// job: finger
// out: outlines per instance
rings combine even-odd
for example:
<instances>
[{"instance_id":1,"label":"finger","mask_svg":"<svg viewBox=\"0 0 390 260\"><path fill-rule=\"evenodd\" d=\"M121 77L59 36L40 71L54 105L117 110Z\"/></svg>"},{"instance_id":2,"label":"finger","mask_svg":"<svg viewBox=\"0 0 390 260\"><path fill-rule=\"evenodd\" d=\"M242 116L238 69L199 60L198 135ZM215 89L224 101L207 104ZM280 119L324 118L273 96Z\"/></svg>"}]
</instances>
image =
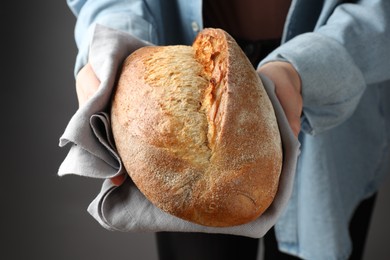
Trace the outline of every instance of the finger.
<instances>
[{"instance_id":1,"label":"finger","mask_svg":"<svg viewBox=\"0 0 390 260\"><path fill-rule=\"evenodd\" d=\"M121 175L116 176L110 179L112 183L116 186L120 186L125 180L126 179L126 175L125 174L121 174Z\"/></svg>"},{"instance_id":2,"label":"finger","mask_svg":"<svg viewBox=\"0 0 390 260\"><path fill-rule=\"evenodd\" d=\"M301 127L300 120L302 112L302 108L303 104L301 92L301 83L300 78L298 74L291 64L284 62L272 62L265 65L259 69L260 72L267 76L272 80L275 85L275 92L278 99L285 113L286 117L293 132L296 137L298 136Z\"/></svg>"},{"instance_id":3,"label":"finger","mask_svg":"<svg viewBox=\"0 0 390 260\"><path fill-rule=\"evenodd\" d=\"M286 116L292 131L295 137L298 137L301 127L300 121L300 117L298 117L294 115L293 115Z\"/></svg>"},{"instance_id":4,"label":"finger","mask_svg":"<svg viewBox=\"0 0 390 260\"><path fill-rule=\"evenodd\" d=\"M289 84L285 84L283 85L278 85L276 88L276 94L280 102L285 113L287 119L294 134L297 137L299 133L301 125L300 121L302 112L302 98L300 94L296 90L293 86L289 86Z\"/></svg>"},{"instance_id":5,"label":"finger","mask_svg":"<svg viewBox=\"0 0 390 260\"><path fill-rule=\"evenodd\" d=\"M97 90L100 84L100 82L95 73L92 67L88 62L79 72L76 78L76 90L79 103L80 107L86 103L94 94Z\"/></svg>"}]
</instances>

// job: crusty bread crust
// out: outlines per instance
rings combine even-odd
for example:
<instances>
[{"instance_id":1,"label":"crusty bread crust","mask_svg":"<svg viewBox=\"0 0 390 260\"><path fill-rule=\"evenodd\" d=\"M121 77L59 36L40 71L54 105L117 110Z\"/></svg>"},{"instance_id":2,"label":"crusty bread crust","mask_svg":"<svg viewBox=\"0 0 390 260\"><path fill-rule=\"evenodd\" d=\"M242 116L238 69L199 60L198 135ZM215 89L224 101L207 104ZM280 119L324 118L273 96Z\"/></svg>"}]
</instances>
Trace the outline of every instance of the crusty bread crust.
<instances>
[{"instance_id":1,"label":"crusty bread crust","mask_svg":"<svg viewBox=\"0 0 390 260\"><path fill-rule=\"evenodd\" d=\"M270 206L277 191L282 164L282 151L280 135L273 108L258 75L242 51L230 35L219 29L206 29L201 31L192 46L144 47L131 54L124 63L112 101L111 116L113 134L118 152L128 173L141 192L154 204L164 211L183 219L203 225L220 227L244 224L257 218Z\"/></svg>"}]
</instances>

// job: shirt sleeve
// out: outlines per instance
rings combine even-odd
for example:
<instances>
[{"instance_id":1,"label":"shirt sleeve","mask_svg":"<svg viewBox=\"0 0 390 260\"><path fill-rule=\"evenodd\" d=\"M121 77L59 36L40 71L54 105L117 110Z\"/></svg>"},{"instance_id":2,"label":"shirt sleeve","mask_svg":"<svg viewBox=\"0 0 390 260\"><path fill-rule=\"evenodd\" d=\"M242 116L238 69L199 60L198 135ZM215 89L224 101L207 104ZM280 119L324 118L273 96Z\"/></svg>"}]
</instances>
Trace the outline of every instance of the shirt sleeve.
<instances>
[{"instance_id":1,"label":"shirt sleeve","mask_svg":"<svg viewBox=\"0 0 390 260\"><path fill-rule=\"evenodd\" d=\"M307 133L314 135L335 127L346 120L354 111L367 86L390 79L390 53L388 49L390 45L390 1L384 0L363 0L353 4L342 4L336 7L324 24L311 32L302 34L295 37L283 44L262 61L259 66L271 61L280 60L290 62L297 70L301 78L303 103L302 130Z\"/></svg>"},{"instance_id":2,"label":"shirt sleeve","mask_svg":"<svg viewBox=\"0 0 390 260\"><path fill-rule=\"evenodd\" d=\"M89 43L96 24L100 24L108 27L126 32L142 40L156 44L158 40L156 25L154 18L146 1L138 0L101 0L97 1L87 0L67 0L67 3L70 9L75 15L77 18L75 29L75 40L79 51L76 59L75 70L75 75L88 61Z\"/></svg>"}]
</instances>

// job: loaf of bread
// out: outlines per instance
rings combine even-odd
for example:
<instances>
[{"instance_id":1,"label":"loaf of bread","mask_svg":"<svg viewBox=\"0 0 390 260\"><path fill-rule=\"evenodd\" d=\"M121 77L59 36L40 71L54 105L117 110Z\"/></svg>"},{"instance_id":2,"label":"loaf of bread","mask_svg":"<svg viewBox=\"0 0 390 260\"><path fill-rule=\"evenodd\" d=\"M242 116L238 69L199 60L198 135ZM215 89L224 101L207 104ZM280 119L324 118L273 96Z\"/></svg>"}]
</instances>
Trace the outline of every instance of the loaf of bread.
<instances>
[{"instance_id":1,"label":"loaf of bread","mask_svg":"<svg viewBox=\"0 0 390 260\"><path fill-rule=\"evenodd\" d=\"M274 111L270 101L258 75L243 52L231 36L219 29L204 29L197 37L192 46L160 46L144 47L131 54L124 62L113 96L111 108L112 129L116 147L126 170L137 187L154 205L166 212L182 219L206 226L223 227L244 224L257 218L270 206L277 191L282 164L282 151L280 135Z\"/></svg>"}]
</instances>

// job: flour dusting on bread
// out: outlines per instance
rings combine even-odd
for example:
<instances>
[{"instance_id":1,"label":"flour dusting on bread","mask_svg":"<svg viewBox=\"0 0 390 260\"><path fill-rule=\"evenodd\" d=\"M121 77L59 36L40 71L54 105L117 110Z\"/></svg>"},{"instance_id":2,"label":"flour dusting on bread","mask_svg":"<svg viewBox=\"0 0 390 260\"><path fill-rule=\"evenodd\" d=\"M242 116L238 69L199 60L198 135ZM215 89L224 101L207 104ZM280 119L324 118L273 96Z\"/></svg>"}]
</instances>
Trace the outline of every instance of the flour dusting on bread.
<instances>
[{"instance_id":1,"label":"flour dusting on bread","mask_svg":"<svg viewBox=\"0 0 390 260\"><path fill-rule=\"evenodd\" d=\"M192 46L158 46L141 48L129 56L124 63L113 97L111 111L112 128L118 152L129 175L140 190L154 205L171 214L186 220L202 225L223 227L243 224L258 218L270 206L277 191L282 164L282 151L280 135L274 111L270 101L258 75L243 52L231 36L219 29L205 29L199 33Z\"/></svg>"}]
</instances>

